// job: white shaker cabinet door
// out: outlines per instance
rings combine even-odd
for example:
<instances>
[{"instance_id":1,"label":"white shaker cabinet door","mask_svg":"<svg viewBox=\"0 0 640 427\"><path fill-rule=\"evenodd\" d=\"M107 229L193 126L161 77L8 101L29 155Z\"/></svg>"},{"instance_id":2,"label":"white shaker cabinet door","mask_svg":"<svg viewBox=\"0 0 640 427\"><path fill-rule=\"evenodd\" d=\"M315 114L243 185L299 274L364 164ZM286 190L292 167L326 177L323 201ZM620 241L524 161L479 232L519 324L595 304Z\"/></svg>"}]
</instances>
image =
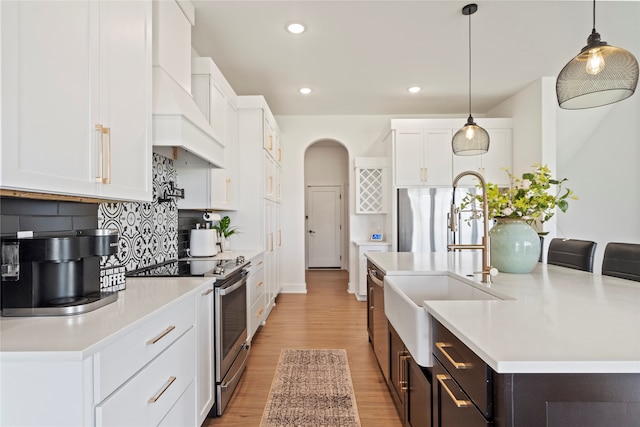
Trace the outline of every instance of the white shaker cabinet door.
<instances>
[{"instance_id":1,"label":"white shaker cabinet door","mask_svg":"<svg viewBox=\"0 0 640 427\"><path fill-rule=\"evenodd\" d=\"M103 147L102 156L110 156L110 159L103 159L105 164L110 167L110 171L103 171L103 175L109 175L109 182L100 186L100 196L111 199L151 201L152 195L151 90L152 79L151 74L151 2L139 1L117 2L117 1L100 2L100 116L94 120L110 129L109 147Z\"/></svg>"},{"instance_id":2,"label":"white shaker cabinet door","mask_svg":"<svg viewBox=\"0 0 640 427\"><path fill-rule=\"evenodd\" d=\"M131 200L150 200L152 191L150 122L151 114L150 2L107 2L85 1L61 2L2 1L0 5L2 52L2 168L0 184L3 188L47 193Z\"/></svg>"},{"instance_id":3,"label":"white shaker cabinet door","mask_svg":"<svg viewBox=\"0 0 640 427\"><path fill-rule=\"evenodd\" d=\"M56 2L0 1L2 56L2 168L0 184L3 188L30 190L57 193L94 195L96 190L94 157L97 139L91 124L91 118L98 113L92 92L96 84L97 73L90 72L97 66L97 48L91 45L91 33L97 29L97 2Z\"/></svg>"},{"instance_id":4,"label":"white shaker cabinet door","mask_svg":"<svg viewBox=\"0 0 640 427\"><path fill-rule=\"evenodd\" d=\"M406 186L424 185L424 169L423 152L424 138L422 130L410 131L402 131L398 130L396 134L395 149L395 186L401 187Z\"/></svg>"}]
</instances>

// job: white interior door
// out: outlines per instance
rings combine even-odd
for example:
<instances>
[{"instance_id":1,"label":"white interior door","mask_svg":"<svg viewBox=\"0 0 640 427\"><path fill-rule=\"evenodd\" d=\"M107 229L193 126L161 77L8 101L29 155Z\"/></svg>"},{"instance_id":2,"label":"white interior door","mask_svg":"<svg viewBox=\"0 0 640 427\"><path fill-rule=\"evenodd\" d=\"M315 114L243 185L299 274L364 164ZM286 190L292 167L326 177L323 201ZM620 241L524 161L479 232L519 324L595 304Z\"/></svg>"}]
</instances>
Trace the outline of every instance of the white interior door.
<instances>
[{"instance_id":1,"label":"white interior door","mask_svg":"<svg viewBox=\"0 0 640 427\"><path fill-rule=\"evenodd\" d=\"M308 186L307 191L307 234L308 268L341 268L341 186Z\"/></svg>"}]
</instances>

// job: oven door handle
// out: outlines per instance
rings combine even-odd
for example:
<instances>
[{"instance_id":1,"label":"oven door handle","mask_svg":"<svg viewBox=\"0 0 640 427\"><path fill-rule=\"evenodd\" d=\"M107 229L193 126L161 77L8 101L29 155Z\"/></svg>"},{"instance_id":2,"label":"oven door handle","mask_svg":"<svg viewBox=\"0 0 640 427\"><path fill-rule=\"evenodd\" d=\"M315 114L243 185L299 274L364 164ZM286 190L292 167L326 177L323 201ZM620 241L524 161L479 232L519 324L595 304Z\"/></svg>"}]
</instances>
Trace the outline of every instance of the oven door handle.
<instances>
[{"instance_id":1,"label":"oven door handle","mask_svg":"<svg viewBox=\"0 0 640 427\"><path fill-rule=\"evenodd\" d=\"M246 276L242 278L242 279L227 287L222 288L218 288L218 294L222 296L224 296L230 294L239 288L245 285L246 283Z\"/></svg>"}]
</instances>

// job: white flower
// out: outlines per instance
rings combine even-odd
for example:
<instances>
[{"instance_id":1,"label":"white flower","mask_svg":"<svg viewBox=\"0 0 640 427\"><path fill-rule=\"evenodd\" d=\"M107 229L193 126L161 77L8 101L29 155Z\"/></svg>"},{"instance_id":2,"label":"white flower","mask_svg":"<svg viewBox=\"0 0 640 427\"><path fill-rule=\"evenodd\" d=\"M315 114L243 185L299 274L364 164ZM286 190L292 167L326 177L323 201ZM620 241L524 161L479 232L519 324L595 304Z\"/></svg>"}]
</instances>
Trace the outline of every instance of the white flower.
<instances>
[{"instance_id":1,"label":"white flower","mask_svg":"<svg viewBox=\"0 0 640 427\"><path fill-rule=\"evenodd\" d=\"M536 194L533 190L529 190L526 194L526 196L524 197L531 198L535 196L536 196Z\"/></svg>"},{"instance_id":2,"label":"white flower","mask_svg":"<svg viewBox=\"0 0 640 427\"><path fill-rule=\"evenodd\" d=\"M531 181L528 179L523 179L522 182L522 188L525 190L529 189L531 185ZM530 195L529 197L531 197Z\"/></svg>"},{"instance_id":3,"label":"white flower","mask_svg":"<svg viewBox=\"0 0 640 427\"><path fill-rule=\"evenodd\" d=\"M502 212L504 216L508 216L512 214L514 211L513 209L509 207L505 207Z\"/></svg>"}]
</instances>

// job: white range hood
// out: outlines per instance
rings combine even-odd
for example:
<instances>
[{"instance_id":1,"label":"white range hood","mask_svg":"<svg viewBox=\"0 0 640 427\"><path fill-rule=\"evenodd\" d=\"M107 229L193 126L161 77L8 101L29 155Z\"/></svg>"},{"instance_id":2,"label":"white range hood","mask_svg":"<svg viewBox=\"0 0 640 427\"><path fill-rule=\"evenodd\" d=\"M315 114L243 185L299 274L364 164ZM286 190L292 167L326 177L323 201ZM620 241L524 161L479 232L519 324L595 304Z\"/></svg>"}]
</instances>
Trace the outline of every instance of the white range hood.
<instances>
[{"instance_id":1,"label":"white range hood","mask_svg":"<svg viewBox=\"0 0 640 427\"><path fill-rule=\"evenodd\" d=\"M217 135L194 101L190 91L191 67L191 27L194 22L194 11L189 1L153 1L153 100L152 105L153 119L153 149L160 154L173 159L182 166L208 164L214 167L224 168L224 146L221 136Z\"/></svg>"}]
</instances>

